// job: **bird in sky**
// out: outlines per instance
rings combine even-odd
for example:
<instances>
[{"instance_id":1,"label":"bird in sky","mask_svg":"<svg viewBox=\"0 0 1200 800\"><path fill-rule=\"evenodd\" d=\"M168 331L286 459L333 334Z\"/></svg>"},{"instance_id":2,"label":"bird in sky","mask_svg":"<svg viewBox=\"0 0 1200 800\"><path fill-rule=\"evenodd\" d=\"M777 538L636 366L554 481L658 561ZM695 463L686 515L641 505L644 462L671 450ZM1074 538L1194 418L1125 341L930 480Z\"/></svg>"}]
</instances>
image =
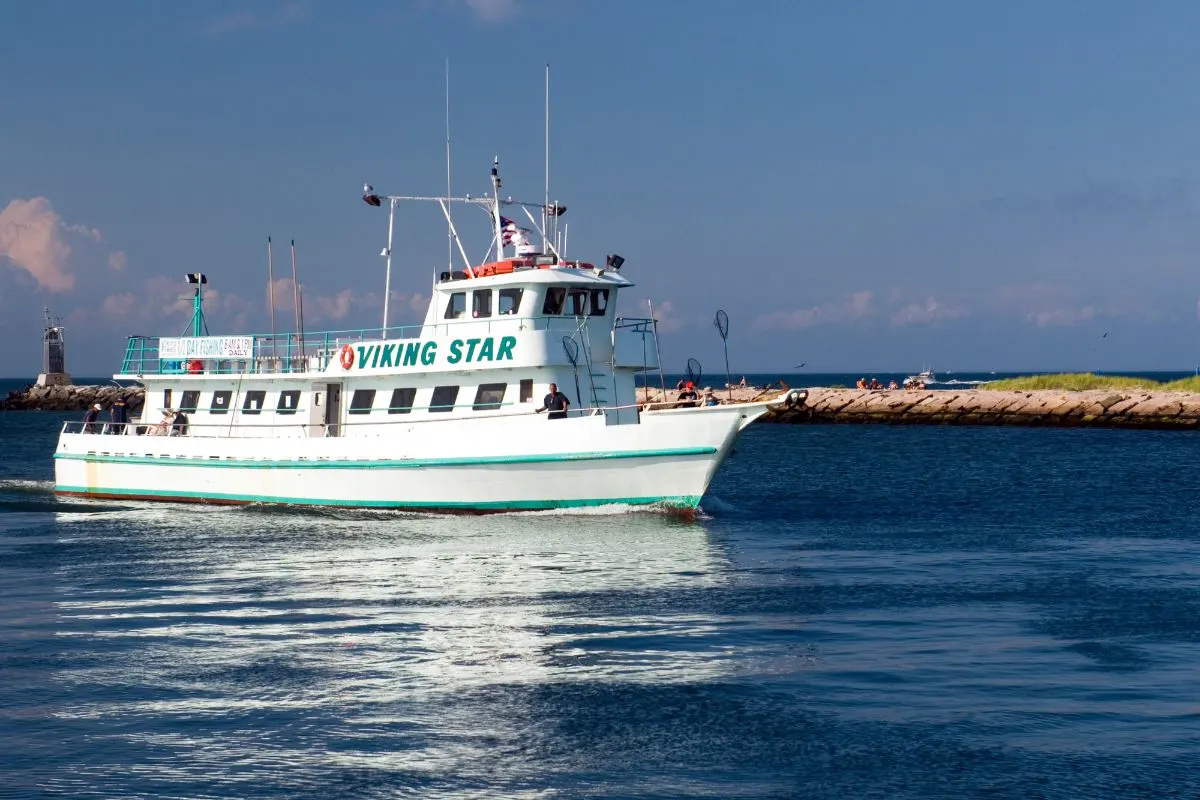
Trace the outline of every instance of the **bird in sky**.
<instances>
[{"instance_id":1,"label":"bird in sky","mask_svg":"<svg viewBox=\"0 0 1200 800\"><path fill-rule=\"evenodd\" d=\"M802 362L801 364L797 365L794 366L793 369L803 368L806 364L808 362Z\"/></svg>"}]
</instances>

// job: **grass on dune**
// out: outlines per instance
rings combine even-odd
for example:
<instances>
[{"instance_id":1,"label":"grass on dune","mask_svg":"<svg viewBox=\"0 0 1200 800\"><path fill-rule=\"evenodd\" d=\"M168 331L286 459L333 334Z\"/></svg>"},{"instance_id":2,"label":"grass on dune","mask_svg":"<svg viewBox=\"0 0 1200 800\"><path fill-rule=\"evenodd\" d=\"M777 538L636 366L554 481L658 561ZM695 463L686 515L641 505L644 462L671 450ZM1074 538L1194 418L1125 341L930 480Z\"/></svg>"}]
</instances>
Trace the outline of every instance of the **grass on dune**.
<instances>
[{"instance_id":1,"label":"grass on dune","mask_svg":"<svg viewBox=\"0 0 1200 800\"><path fill-rule=\"evenodd\" d=\"M1061 374L1035 375L998 380L983 384L980 388L991 390L1008 390L1027 391L1040 390L1081 391L1099 389L1134 389L1184 391L1200 391L1200 378L1195 377L1163 384L1150 379L1124 376L1097 375L1089 373L1065 373Z\"/></svg>"}]
</instances>

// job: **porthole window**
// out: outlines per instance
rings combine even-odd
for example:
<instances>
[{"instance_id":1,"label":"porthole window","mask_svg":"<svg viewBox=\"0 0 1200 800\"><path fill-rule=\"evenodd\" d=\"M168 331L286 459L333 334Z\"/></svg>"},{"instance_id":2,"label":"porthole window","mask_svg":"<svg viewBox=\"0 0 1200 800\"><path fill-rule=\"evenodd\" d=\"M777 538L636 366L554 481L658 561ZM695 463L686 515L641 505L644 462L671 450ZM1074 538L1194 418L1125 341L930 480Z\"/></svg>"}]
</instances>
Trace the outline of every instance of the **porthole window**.
<instances>
[{"instance_id":1,"label":"porthole window","mask_svg":"<svg viewBox=\"0 0 1200 800\"><path fill-rule=\"evenodd\" d=\"M300 390L287 390L280 393L279 401L277 406L276 413L281 415L288 414L295 414L298 409L298 403L300 394Z\"/></svg>"},{"instance_id":2,"label":"porthole window","mask_svg":"<svg viewBox=\"0 0 1200 800\"><path fill-rule=\"evenodd\" d=\"M430 412L449 412L453 410L459 390L460 386L439 386L434 388L429 409Z\"/></svg>"},{"instance_id":3,"label":"porthole window","mask_svg":"<svg viewBox=\"0 0 1200 800\"><path fill-rule=\"evenodd\" d=\"M246 392L243 403L242 409L242 413L248 415L253 415L260 414L264 405L266 392L263 390L251 390Z\"/></svg>"},{"instance_id":4,"label":"porthole window","mask_svg":"<svg viewBox=\"0 0 1200 800\"><path fill-rule=\"evenodd\" d=\"M407 414L411 412L415 400L416 388L407 387L394 389L391 398L388 409L388 414Z\"/></svg>"},{"instance_id":5,"label":"porthole window","mask_svg":"<svg viewBox=\"0 0 1200 800\"><path fill-rule=\"evenodd\" d=\"M213 393L210 409L210 414L224 414L228 413L232 396L232 390L220 390Z\"/></svg>"}]
</instances>

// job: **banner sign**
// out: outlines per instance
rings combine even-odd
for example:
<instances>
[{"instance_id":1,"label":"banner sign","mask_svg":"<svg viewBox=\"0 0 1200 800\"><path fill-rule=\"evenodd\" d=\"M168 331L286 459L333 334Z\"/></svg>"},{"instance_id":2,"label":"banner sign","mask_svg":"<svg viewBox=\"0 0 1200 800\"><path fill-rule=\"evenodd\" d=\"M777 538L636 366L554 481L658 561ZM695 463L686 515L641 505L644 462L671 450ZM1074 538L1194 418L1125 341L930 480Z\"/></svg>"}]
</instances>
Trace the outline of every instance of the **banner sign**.
<instances>
[{"instance_id":1,"label":"banner sign","mask_svg":"<svg viewBox=\"0 0 1200 800\"><path fill-rule=\"evenodd\" d=\"M229 336L225 337L191 337L159 338L159 359L179 359L202 358L227 359L251 359L254 354L254 336Z\"/></svg>"}]
</instances>

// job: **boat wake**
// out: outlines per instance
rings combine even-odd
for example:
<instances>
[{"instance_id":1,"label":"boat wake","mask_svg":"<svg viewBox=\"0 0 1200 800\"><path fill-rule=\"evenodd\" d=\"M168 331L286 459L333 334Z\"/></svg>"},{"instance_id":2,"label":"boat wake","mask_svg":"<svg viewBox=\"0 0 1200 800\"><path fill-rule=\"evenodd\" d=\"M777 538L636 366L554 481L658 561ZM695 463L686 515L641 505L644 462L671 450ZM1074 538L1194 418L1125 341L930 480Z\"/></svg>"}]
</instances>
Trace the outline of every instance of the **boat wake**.
<instances>
[{"instance_id":1,"label":"boat wake","mask_svg":"<svg viewBox=\"0 0 1200 800\"><path fill-rule=\"evenodd\" d=\"M0 494L36 494L53 496L54 481L41 481L21 479L0 479Z\"/></svg>"}]
</instances>

